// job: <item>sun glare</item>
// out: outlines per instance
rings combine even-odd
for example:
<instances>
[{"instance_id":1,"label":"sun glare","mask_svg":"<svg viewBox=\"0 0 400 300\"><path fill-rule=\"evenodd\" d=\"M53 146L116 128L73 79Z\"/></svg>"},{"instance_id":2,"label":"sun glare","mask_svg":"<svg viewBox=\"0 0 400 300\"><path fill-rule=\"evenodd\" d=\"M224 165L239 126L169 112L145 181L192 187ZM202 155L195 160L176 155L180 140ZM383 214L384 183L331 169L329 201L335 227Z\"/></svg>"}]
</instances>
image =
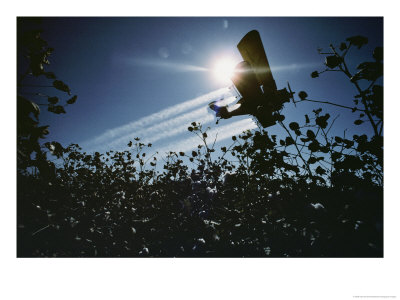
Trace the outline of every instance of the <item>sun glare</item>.
<instances>
[{"instance_id":1,"label":"sun glare","mask_svg":"<svg viewBox=\"0 0 400 300\"><path fill-rule=\"evenodd\" d=\"M235 65L236 64L234 60L229 58L222 58L217 61L214 66L213 71L214 78L220 82L225 84L229 84L231 82L230 79L233 74Z\"/></svg>"}]
</instances>

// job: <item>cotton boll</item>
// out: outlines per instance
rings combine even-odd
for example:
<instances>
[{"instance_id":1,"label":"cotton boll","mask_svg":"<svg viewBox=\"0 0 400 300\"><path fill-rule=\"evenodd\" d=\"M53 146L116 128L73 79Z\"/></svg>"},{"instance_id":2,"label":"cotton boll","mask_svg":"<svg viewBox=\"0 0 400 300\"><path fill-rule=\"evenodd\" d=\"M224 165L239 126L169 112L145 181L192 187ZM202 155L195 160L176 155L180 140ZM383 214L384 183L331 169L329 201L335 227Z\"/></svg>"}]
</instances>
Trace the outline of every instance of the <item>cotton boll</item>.
<instances>
[{"instance_id":1,"label":"cotton boll","mask_svg":"<svg viewBox=\"0 0 400 300\"><path fill-rule=\"evenodd\" d=\"M234 177L235 177L235 173L227 172L226 172L223 178L223 185L226 186L233 183Z\"/></svg>"},{"instance_id":2,"label":"cotton boll","mask_svg":"<svg viewBox=\"0 0 400 300\"><path fill-rule=\"evenodd\" d=\"M214 188L207 187L206 190L209 200L213 200L216 195L217 195L217 190L214 186Z\"/></svg>"},{"instance_id":3,"label":"cotton boll","mask_svg":"<svg viewBox=\"0 0 400 300\"><path fill-rule=\"evenodd\" d=\"M147 256L149 253L149 249L146 247L144 247L139 253L140 256Z\"/></svg>"},{"instance_id":4,"label":"cotton boll","mask_svg":"<svg viewBox=\"0 0 400 300\"><path fill-rule=\"evenodd\" d=\"M217 192L216 188L212 188L208 187L206 189L207 193L208 193L213 195L217 193Z\"/></svg>"},{"instance_id":5,"label":"cotton boll","mask_svg":"<svg viewBox=\"0 0 400 300\"><path fill-rule=\"evenodd\" d=\"M311 203L310 205L317 211L326 211L325 207L320 203Z\"/></svg>"},{"instance_id":6,"label":"cotton boll","mask_svg":"<svg viewBox=\"0 0 400 300\"><path fill-rule=\"evenodd\" d=\"M192 184L192 191L196 193L200 191L202 184L200 181L193 181Z\"/></svg>"},{"instance_id":7,"label":"cotton boll","mask_svg":"<svg viewBox=\"0 0 400 300\"><path fill-rule=\"evenodd\" d=\"M214 232L213 238L215 241L219 241L220 239L220 237L215 233Z\"/></svg>"}]
</instances>

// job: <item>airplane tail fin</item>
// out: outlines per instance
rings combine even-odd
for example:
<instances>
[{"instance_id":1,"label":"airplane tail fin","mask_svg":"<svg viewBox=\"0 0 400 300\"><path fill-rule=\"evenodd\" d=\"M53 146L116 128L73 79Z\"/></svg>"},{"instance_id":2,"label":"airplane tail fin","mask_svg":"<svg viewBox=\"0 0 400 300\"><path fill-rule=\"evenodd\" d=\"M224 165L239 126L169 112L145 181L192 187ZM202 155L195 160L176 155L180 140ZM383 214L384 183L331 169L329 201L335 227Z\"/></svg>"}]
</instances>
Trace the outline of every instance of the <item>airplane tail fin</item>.
<instances>
[{"instance_id":1,"label":"airplane tail fin","mask_svg":"<svg viewBox=\"0 0 400 300\"><path fill-rule=\"evenodd\" d=\"M209 108L215 112L216 113L216 117L220 117L221 118L226 119L230 118L230 116L226 106L220 106L216 105L216 101L212 101L214 102L209 103Z\"/></svg>"}]
</instances>

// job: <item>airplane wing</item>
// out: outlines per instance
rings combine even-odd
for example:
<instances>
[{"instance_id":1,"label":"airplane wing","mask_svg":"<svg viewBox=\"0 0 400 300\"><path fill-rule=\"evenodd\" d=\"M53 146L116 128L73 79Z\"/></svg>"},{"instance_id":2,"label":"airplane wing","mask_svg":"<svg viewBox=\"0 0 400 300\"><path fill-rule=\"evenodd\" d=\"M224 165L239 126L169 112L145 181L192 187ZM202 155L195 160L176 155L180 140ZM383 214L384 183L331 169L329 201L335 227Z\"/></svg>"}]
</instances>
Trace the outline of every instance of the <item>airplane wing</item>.
<instances>
[{"instance_id":1,"label":"airplane wing","mask_svg":"<svg viewBox=\"0 0 400 300\"><path fill-rule=\"evenodd\" d=\"M276 91L277 89L276 84L271 72L270 68L263 45L258 31L254 30L246 34L241 40L238 44L237 47L243 58L246 61L250 64L254 71L258 81L259 85L263 85L263 89L265 93L269 91Z\"/></svg>"},{"instance_id":2,"label":"airplane wing","mask_svg":"<svg viewBox=\"0 0 400 300\"><path fill-rule=\"evenodd\" d=\"M258 83L257 77L249 63L245 61L241 61L235 68L234 73L231 79L234 85L241 95L246 102L246 105L257 107L260 102L262 95L261 89Z\"/></svg>"}]
</instances>

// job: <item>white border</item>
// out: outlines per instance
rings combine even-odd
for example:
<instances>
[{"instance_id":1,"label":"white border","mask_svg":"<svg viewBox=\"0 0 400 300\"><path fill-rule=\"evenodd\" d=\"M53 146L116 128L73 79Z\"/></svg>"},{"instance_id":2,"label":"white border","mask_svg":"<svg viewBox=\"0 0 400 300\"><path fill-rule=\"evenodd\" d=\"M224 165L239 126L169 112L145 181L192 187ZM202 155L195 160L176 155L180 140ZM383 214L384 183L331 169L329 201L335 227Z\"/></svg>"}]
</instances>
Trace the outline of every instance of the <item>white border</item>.
<instances>
[{"instance_id":1,"label":"white border","mask_svg":"<svg viewBox=\"0 0 400 300\"><path fill-rule=\"evenodd\" d=\"M1 188L6 191L1 200L1 293L4 299L111 299L134 298L157 299L165 298L184 299L350 299L357 295L399 295L399 290L396 286L399 248L398 239L398 223L399 201L397 185L399 165L397 156L400 126L398 122L399 100L394 94L398 85L398 25L397 7L382 1L282 1L273 5L268 1L148 1L144 4L128 1L74 1L60 2L54 1L15 1L3 6L1 24L2 50L2 70L1 80L3 93L1 126L3 138L1 154ZM30 16L34 15L68 16L228 16L384 16L385 34L385 229L385 259L380 259L15 259L15 104L15 32L16 16Z\"/></svg>"}]
</instances>

